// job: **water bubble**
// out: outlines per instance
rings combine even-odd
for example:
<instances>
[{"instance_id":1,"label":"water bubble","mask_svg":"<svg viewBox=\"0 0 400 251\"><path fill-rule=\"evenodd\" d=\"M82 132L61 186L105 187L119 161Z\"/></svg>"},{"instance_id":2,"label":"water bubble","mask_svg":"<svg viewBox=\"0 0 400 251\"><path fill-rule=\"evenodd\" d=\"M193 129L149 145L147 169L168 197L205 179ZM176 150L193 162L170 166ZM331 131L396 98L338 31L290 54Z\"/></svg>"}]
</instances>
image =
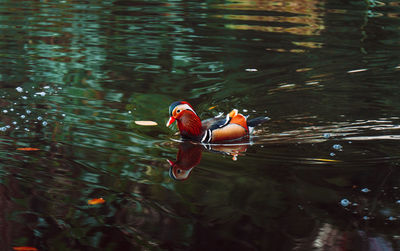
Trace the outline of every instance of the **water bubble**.
<instances>
[{"instance_id":1,"label":"water bubble","mask_svg":"<svg viewBox=\"0 0 400 251\"><path fill-rule=\"evenodd\" d=\"M24 119L25 117L25 115L21 115L20 118Z\"/></svg>"},{"instance_id":2,"label":"water bubble","mask_svg":"<svg viewBox=\"0 0 400 251\"><path fill-rule=\"evenodd\" d=\"M331 152L330 155L332 157L336 155L335 153Z\"/></svg>"},{"instance_id":3,"label":"water bubble","mask_svg":"<svg viewBox=\"0 0 400 251\"><path fill-rule=\"evenodd\" d=\"M344 148L339 144L335 144L331 147L334 149L337 150L341 150Z\"/></svg>"},{"instance_id":4,"label":"water bubble","mask_svg":"<svg viewBox=\"0 0 400 251\"><path fill-rule=\"evenodd\" d=\"M15 121L13 121L12 124L15 125L18 123Z\"/></svg>"},{"instance_id":5,"label":"water bubble","mask_svg":"<svg viewBox=\"0 0 400 251\"><path fill-rule=\"evenodd\" d=\"M324 132L323 137L327 139L331 137L330 133L325 133Z\"/></svg>"},{"instance_id":6,"label":"water bubble","mask_svg":"<svg viewBox=\"0 0 400 251\"><path fill-rule=\"evenodd\" d=\"M4 131L3 132L7 130L7 128L5 127L0 127L0 131Z\"/></svg>"},{"instance_id":7,"label":"water bubble","mask_svg":"<svg viewBox=\"0 0 400 251\"><path fill-rule=\"evenodd\" d=\"M30 130L28 128L24 128L25 131L29 132Z\"/></svg>"},{"instance_id":8,"label":"water bubble","mask_svg":"<svg viewBox=\"0 0 400 251\"><path fill-rule=\"evenodd\" d=\"M47 94L44 92L39 92L35 93L37 95L44 96Z\"/></svg>"},{"instance_id":9,"label":"water bubble","mask_svg":"<svg viewBox=\"0 0 400 251\"><path fill-rule=\"evenodd\" d=\"M371 191L371 190L367 188L363 188L362 190L361 188L361 192L367 193Z\"/></svg>"},{"instance_id":10,"label":"water bubble","mask_svg":"<svg viewBox=\"0 0 400 251\"><path fill-rule=\"evenodd\" d=\"M396 204L400 204L400 200L398 200L397 199Z\"/></svg>"},{"instance_id":11,"label":"water bubble","mask_svg":"<svg viewBox=\"0 0 400 251\"><path fill-rule=\"evenodd\" d=\"M13 109L12 107L10 110L11 112L15 110Z\"/></svg>"},{"instance_id":12,"label":"water bubble","mask_svg":"<svg viewBox=\"0 0 400 251\"><path fill-rule=\"evenodd\" d=\"M32 112L30 110L26 110L26 113L29 114Z\"/></svg>"},{"instance_id":13,"label":"water bubble","mask_svg":"<svg viewBox=\"0 0 400 251\"><path fill-rule=\"evenodd\" d=\"M22 91L23 93L23 88L19 87L17 87L16 90L21 93Z\"/></svg>"},{"instance_id":14,"label":"water bubble","mask_svg":"<svg viewBox=\"0 0 400 251\"><path fill-rule=\"evenodd\" d=\"M49 87L51 86L45 86L42 88L47 89L51 88Z\"/></svg>"},{"instance_id":15,"label":"water bubble","mask_svg":"<svg viewBox=\"0 0 400 251\"><path fill-rule=\"evenodd\" d=\"M244 112L248 112L248 110L246 109L241 110Z\"/></svg>"},{"instance_id":16,"label":"water bubble","mask_svg":"<svg viewBox=\"0 0 400 251\"><path fill-rule=\"evenodd\" d=\"M350 205L350 201L347 199L342 199L340 202L340 204L344 207L348 207L346 206Z\"/></svg>"},{"instance_id":17,"label":"water bubble","mask_svg":"<svg viewBox=\"0 0 400 251\"><path fill-rule=\"evenodd\" d=\"M389 221L393 221L396 220L396 217L391 216L389 217L388 218Z\"/></svg>"},{"instance_id":18,"label":"water bubble","mask_svg":"<svg viewBox=\"0 0 400 251\"><path fill-rule=\"evenodd\" d=\"M44 126L46 126L48 123L45 121L43 121L42 124Z\"/></svg>"},{"instance_id":19,"label":"water bubble","mask_svg":"<svg viewBox=\"0 0 400 251\"><path fill-rule=\"evenodd\" d=\"M26 96L22 96L22 99L26 100L28 98Z\"/></svg>"},{"instance_id":20,"label":"water bubble","mask_svg":"<svg viewBox=\"0 0 400 251\"><path fill-rule=\"evenodd\" d=\"M67 116L65 115L67 114L62 114L63 117Z\"/></svg>"},{"instance_id":21,"label":"water bubble","mask_svg":"<svg viewBox=\"0 0 400 251\"><path fill-rule=\"evenodd\" d=\"M367 216L364 216L363 219L365 220L369 220L371 218Z\"/></svg>"},{"instance_id":22,"label":"water bubble","mask_svg":"<svg viewBox=\"0 0 400 251\"><path fill-rule=\"evenodd\" d=\"M3 113L8 113L8 111L7 110L3 110Z\"/></svg>"},{"instance_id":23,"label":"water bubble","mask_svg":"<svg viewBox=\"0 0 400 251\"><path fill-rule=\"evenodd\" d=\"M39 121L43 119L40 115L39 117L38 115L37 120L39 120Z\"/></svg>"}]
</instances>

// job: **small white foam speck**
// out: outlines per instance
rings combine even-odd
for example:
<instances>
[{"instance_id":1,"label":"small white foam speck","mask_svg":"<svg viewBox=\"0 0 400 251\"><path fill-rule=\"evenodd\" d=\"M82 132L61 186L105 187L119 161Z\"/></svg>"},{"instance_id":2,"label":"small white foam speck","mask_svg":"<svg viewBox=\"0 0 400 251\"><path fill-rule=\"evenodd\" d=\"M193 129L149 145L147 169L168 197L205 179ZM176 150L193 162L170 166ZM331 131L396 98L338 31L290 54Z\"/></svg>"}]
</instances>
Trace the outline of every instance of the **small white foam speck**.
<instances>
[{"instance_id":1,"label":"small white foam speck","mask_svg":"<svg viewBox=\"0 0 400 251\"><path fill-rule=\"evenodd\" d=\"M246 68L248 69L244 69L248 72L257 72L258 70L259 69L251 68Z\"/></svg>"},{"instance_id":2,"label":"small white foam speck","mask_svg":"<svg viewBox=\"0 0 400 251\"><path fill-rule=\"evenodd\" d=\"M346 73L351 73L349 74L354 73L355 73L367 71L367 69L358 69L354 70L351 70Z\"/></svg>"}]
</instances>

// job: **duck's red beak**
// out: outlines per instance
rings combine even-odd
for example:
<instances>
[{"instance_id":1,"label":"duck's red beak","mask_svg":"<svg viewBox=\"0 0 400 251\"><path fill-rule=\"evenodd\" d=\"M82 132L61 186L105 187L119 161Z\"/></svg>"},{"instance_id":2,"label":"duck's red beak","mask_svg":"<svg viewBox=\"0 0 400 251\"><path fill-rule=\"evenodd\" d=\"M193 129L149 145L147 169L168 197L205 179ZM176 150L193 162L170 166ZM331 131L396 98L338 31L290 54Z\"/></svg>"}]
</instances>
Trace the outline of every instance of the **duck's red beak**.
<instances>
[{"instance_id":1,"label":"duck's red beak","mask_svg":"<svg viewBox=\"0 0 400 251\"><path fill-rule=\"evenodd\" d=\"M175 118L171 116L168 121L166 125L168 128L176 119Z\"/></svg>"}]
</instances>

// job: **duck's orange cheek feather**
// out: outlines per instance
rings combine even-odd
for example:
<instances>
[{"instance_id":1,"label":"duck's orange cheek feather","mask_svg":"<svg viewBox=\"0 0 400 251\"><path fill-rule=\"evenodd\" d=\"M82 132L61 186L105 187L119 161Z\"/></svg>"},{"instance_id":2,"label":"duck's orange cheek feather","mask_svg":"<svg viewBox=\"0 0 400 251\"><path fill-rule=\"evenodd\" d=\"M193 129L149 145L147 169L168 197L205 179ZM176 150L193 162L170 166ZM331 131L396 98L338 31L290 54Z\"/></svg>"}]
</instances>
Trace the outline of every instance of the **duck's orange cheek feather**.
<instances>
[{"instance_id":1,"label":"duck's orange cheek feather","mask_svg":"<svg viewBox=\"0 0 400 251\"><path fill-rule=\"evenodd\" d=\"M237 124L228 124L228 125L222 128L214 130L212 133L212 140L213 142L218 141L223 141L237 139L243 137L247 135L247 132L244 127L241 126Z\"/></svg>"}]
</instances>

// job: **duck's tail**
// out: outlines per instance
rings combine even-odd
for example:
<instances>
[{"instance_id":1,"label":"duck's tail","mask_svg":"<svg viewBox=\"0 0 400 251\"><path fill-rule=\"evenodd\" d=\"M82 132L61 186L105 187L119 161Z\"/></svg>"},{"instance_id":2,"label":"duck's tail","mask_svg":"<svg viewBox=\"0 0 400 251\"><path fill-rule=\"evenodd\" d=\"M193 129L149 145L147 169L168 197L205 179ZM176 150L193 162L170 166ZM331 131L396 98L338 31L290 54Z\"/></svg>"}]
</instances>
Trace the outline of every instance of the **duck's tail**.
<instances>
[{"instance_id":1,"label":"duck's tail","mask_svg":"<svg viewBox=\"0 0 400 251\"><path fill-rule=\"evenodd\" d=\"M251 119L247 121L248 128L249 127L253 127L253 128L257 126L270 120L270 118L268 117L256 117L258 118Z\"/></svg>"}]
</instances>

